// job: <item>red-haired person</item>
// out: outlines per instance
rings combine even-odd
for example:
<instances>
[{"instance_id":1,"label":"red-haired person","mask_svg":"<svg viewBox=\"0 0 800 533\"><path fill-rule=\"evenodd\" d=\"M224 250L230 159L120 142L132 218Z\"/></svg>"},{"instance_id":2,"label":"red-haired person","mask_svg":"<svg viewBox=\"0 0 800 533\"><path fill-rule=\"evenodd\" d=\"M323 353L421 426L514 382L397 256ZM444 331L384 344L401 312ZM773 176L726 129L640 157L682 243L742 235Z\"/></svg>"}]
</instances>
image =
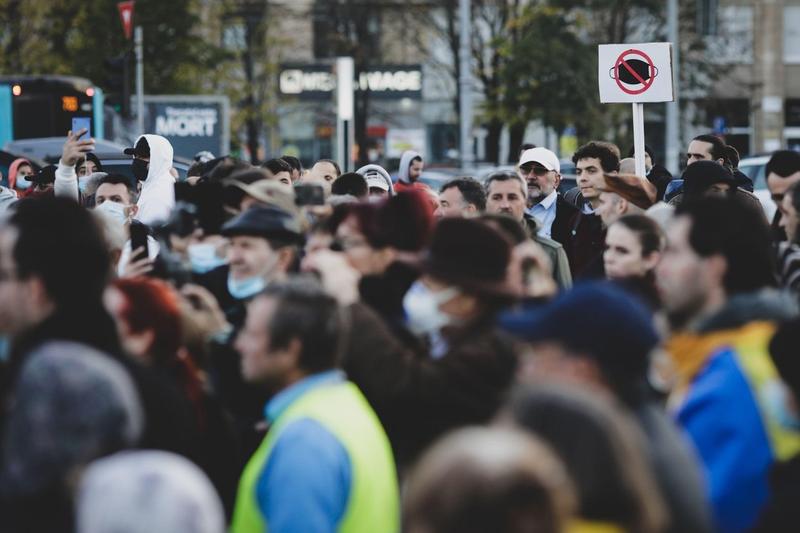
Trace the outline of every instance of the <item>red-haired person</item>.
<instances>
[{"instance_id":1,"label":"red-haired person","mask_svg":"<svg viewBox=\"0 0 800 533\"><path fill-rule=\"evenodd\" d=\"M184 322L180 295L166 282L154 278L139 277L115 280L106 292L105 299L106 305L116 323L120 341L126 353L152 371L153 387L160 387L164 401L163 409L175 409L174 415L168 418L185 419L189 423L188 432L197 437L185 454L204 469L216 487L227 509L231 508L237 481L238 467L237 446L231 424L210 392L203 374L195 363L195 359L184 344Z\"/></svg>"}]
</instances>

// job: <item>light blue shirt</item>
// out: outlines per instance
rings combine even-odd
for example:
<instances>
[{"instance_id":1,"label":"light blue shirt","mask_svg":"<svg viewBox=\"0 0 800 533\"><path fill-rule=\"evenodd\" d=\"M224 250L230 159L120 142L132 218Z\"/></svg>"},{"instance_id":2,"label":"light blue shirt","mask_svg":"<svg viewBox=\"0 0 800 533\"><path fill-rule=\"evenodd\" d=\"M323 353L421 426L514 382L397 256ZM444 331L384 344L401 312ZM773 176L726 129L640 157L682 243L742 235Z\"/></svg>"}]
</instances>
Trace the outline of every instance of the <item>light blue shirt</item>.
<instances>
[{"instance_id":1,"label":"light blue shirt","mask_svg":"<svg viewBox=\"0 0 800 533\"><path fill-rule=\"evenodd\" d=\"M256 488L258 505L271 533L332 533L336 531L346 511L352 480L352 467L349 456L343 445L334 435L315 420L304 418L289 423L276 441L266 465L260 476ZM264 408L268 421L273 422L293 403L307 393L318 387L344 382L345 377L342 371L334 370L308 376L276 395Z\"/></svg>"},{"instance_id":2,"label":"light blue shirt","mask_svg":"<svg viewBox=\"0 0 800 533\"><path fill-rule=\"evenodd\" d=\"M299 398L311 390L320 386L331 384L341 383L345 381L345 374L340 370L330 370L310 375L300 380L278 393L266 404L264 413L267 420L272 423L293 403Z\"/></svg>"},{"instance_id":3,"label":"light blue shirt","mask_svg":"<svg viewBox=\"0 0 800 533\"><path fill-rule=\"evenodd\" d=\"M533 206L528 210L528 214L534 217L539 223L540 227L537 234L542 237L551 238L551 229L556 216L557 202L558 193L555 189L549 195Z\"/></svg>"}]
</instances>

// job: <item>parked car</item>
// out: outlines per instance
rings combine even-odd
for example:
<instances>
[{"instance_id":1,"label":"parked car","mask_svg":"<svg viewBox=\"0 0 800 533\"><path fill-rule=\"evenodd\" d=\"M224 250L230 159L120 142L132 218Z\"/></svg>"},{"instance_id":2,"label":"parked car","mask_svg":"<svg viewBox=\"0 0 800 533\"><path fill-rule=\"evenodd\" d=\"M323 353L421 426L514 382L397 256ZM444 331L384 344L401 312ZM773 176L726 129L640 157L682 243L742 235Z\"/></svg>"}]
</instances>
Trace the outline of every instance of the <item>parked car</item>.
<instances>
[{"instance_id":1,"label":"parked car","mask_svg":"<svg viewBox=\"0 0 800 533\"><path fill-rule=\"evenodd\" d=\"M107 153L98 151L96 154L101 162L104 171L108 173L116 173L124 175L133 179L133 175L131 165L132 156L124 154L120 151ZM173 166L178 172L179 176L178 180L181 181L185 179L192 162L182 158L173 158Z\"/></svg>"},{"instance_id":2,"label":"parked car","mask_svg":"<svg viewBox=\"0 0 800 533\"><path fill-rule=\"evenodd\" d=\"M20 157L28 158L35 162L37 167L42 164L57 163L61 155L65 137L50 137L48 138L20 139L6 143L5 150ZM96 149L94 153L98 156L105 171L111 173L119 173L132 178L131 161L132 157L123 153L126 146L106 140L96 139L95 143ZM178 172L180 181L185 179L188 170L193 162L176 156L173 160L173 165ZM5 160L0 157L0 169L2 169Z\"/></svg>"},{"instance_id":3,"label":"parked car","mask_svg":"<svg viewBox=\"0 0 800 533\"><path fill-rule=\"evenodd\" d=\"M772 220L775 214L777 207L773 200L767 187L766 176L766 166L771 156L769 155L761 155L752 157L744 158L739 163L739 170L753 180L754 189L754 193L758 198L762 205L768 220Z\"/></svg>"},{"instance_id":4,"label":"parked car","mask_svg":"<svg viewBox=\"0 0 800 533\"><path fill-rule=\"evenodd\" d=\"M31 157L49 163L57 163L60 158L65 140L65 137L47 137L43 138L20 139L7 142L3 150L20 155L20 157ZM121 153L127 147L107 140L95 139L96 153L112 153L117 152Z\"/></svg>"}]
</instances>

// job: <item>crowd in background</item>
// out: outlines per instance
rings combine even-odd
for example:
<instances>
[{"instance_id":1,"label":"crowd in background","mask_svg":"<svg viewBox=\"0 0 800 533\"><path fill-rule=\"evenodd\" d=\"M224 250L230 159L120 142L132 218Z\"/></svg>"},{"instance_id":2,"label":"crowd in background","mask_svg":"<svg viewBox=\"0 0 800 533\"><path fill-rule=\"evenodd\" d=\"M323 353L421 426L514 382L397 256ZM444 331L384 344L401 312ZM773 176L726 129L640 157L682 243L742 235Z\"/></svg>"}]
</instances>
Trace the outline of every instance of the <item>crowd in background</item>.
<instances>
[{"instance_id":1,"label":"crowd in background","mask_svg":"<svg viewBox=\"0 0 800 533\"><path fill-rule=\"evenodd\" d=\"M132 157L130 175L104 172L91 140L70 131L59 162L35 172L29 160L15 160L0 190L0 422L0 531L153 532L521 532L611 533L791 531L800 524L800 324L798 314L800 291L800 152L775 151L766 168L767 184L779 211L769 222L748 177L737 170L738 153L713 134L696 137L687 147L687 167L678 180L646 154L646 176L635 176L632 160L611 143L592 140L573 153L578 187L563 191L560 159L546 147L524 146L514 171L455 178L435 190L423 183L424 155L406 151L395 176L376 164L343 174L337 161L322 159L307 168L287 155L257 165L201 152L184 180L178 179L170 143L158 135L142 135L126 153Z\"/></svg>"}]
</instances>

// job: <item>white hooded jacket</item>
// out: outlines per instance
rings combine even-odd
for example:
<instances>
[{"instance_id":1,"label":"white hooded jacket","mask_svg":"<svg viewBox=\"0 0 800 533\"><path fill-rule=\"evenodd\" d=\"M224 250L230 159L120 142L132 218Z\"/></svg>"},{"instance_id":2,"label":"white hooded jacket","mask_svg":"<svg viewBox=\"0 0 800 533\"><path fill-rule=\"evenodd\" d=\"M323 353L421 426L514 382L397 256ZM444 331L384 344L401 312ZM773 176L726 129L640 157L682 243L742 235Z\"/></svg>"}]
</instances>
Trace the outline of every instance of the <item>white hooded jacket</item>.
<instances>
[{"instance_id":1,"label":"white hooded jacket","mask_svg":"<svg viewBox=\"0 0 800 533\"><path fill-rule=\"evenodd\" d=\"M167 139L158 135L146 134L142 136L146 139L150 149L150 158L147 179L143 182L138 202L138 211L135 218L145 224L151 225L158 221L166 221L175 205L174 188L175 180L170 173L173 162L173 148Z\"/></svg>"},{"instance_id":2,"label":"white hooded jacket","mask_svg":"<svg viewBox=\"0 0 800 533\"><path fill-rule=\"evenodd\" d=\"M411 183L409 176L409 168L412 160L417 157L421 158L421 154L417 152L410 150L406 150L401 156L399 168L398 173L398 181L408 184Z\"/></svg>"}]
</instances>

